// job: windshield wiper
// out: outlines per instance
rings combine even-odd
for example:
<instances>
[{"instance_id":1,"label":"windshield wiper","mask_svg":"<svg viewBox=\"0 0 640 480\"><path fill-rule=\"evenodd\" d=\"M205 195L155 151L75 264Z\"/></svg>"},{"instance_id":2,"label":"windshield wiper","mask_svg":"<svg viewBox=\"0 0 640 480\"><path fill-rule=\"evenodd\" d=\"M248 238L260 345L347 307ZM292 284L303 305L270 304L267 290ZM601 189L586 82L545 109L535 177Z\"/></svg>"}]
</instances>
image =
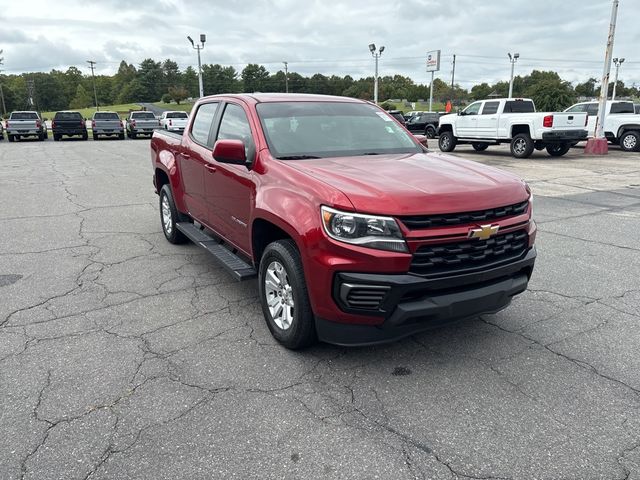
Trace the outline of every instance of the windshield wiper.
<instances>
[{"instance_id":1,"label":"windshield wiper","mask_svg":"<svg viewBox=\"0 0 640 480\"><path fill-rule=\"evenodd\" d=\"M323 157L321 157L310 155L290 155L288 156L284 156L276 157L277 159L284 160L294 160L313 159L318 159Z\"/></svg>"}]
</instances>

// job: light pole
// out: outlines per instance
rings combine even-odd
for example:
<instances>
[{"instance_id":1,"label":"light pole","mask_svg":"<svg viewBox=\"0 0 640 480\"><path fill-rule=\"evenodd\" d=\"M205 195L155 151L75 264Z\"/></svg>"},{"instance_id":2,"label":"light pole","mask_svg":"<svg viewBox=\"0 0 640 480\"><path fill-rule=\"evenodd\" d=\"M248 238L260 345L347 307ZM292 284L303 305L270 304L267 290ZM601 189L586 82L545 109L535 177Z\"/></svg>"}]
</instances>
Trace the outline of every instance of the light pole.
<instances>
[{"instance_id":1,"label":"light pole","mask_svg":"<svg viewBox=\"0 0 640 480\"><path fill-rule=\"evenodd\" d=\"M615 78L613 87L612 98L612 102L614 99L615 101L618 78L619 69L622 64L625 60L625 58L613 58L613 62L616 68L615 74Z\"/></svg>"},{"instance_id":2,"label":"light pole","mask_svg":"<svg viewBox=\"0 0 640 480\"><path fill-rule=\"evenodd\" d=\"M200 34L200 44L195 44L193 40L189 35L187 38L191 43L193 48L197 50L198 54L198 65L199 87L199 96L202 97L204 96L203 83L201 62L201 58L200 51L204 49L204 45L206 41L206 34Z\"/></svg>"},{"instance_id":3,"label":"light pole","mask_svg":"<svg viewBox=\"0 0 640 480\"><path fill-rule=\"evenodd\" d=\"M369 49L372 55L375 59L375 65L374 88L374 102L378 105L378 62L380 57L385 49L385 47L381 46L378 51L373 43L369 45Z\"/></svg>"},{"instance_id":4,"label":"light pole","mask_svg":"<svg viewBox=\"0 0 640 480\"><path fill-rule=\"evenodd\" d=\"M284 61L283 64L284 64L285 72L285 92L288 93L288 62Z\"/></svg>"},{"instance_id":5,"label":"light pole","mask_svg":"<svg viewBox=\"0 0 640 480\"><path fill-rule=\"evenodd\" d=\"M94 70L96 62L91 60L87 60L87 63L89 63L91 68L93 84L94 93L94 97L95 101L96 111L99 111L99 107L97 97L97 92L95 80Z\"/></svg>"},{"instance_id":6,"label":"light pole","mask_svg":"<svg viewBox=\"0 0 640 480\"><path fill-rule=\"evenodd\" d=\"M511 64L511 73L508 98L512 98L513 91L514 71L515 64L520 56L519 53L513 53L515 54L508 53L509 60Z\"/></svg>"}]
</instances>

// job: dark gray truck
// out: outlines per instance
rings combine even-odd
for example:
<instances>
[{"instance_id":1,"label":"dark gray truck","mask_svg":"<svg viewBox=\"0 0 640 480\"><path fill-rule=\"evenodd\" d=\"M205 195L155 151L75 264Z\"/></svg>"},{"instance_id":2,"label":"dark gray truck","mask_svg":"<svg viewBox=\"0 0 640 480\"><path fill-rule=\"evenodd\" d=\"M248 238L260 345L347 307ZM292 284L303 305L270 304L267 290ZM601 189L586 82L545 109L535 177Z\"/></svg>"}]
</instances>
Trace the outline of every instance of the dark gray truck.
<instances>
[{"instance_id":1,"label":"dark gray truck","mask_svg":"<svg viewBox=\"0 0 640 480\"><path fill-rule=\"evenodd\" d=\"M48 138L47 128L39 113L34 111L13 111L6 123L7 137L10 142L23 138L32 137L36 137L38 140L43 141Z\"/></svg>"},{"instance_id":2,"label":"dark gray truck","mask_svg":"<svg viewBox=\"0 0 640 480\"><path fill-rule=\"evenodd\" d=\"M117 137L121 140L125 140L124 128L123 123L116 112L104 111L95 112L92 119L92 125L93 139L98 140L100 136Z\"/></svg>"},{"instance_id":3,"label":"dark gray truck","mask_svg":"<svg viewBox=\"0 0 640 480\"><path fill-rule=\"evenodd\" d=\"M160 122L151 111L135 111L130 113L126 123L127 129L127 136L130 138L135 138L139 135L146 135L150 138L156 129L160 128Z\"/></svg>"}]
</instances>

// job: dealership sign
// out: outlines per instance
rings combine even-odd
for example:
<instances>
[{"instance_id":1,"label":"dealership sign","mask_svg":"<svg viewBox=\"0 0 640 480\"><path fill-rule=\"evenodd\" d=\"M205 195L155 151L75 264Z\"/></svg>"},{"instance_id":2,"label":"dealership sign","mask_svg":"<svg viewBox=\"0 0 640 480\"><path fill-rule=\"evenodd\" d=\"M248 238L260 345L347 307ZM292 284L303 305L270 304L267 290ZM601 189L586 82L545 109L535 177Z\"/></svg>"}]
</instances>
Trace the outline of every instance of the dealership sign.
<instances>
[{"instance_id":1,"label":"dealership sign","mask_svg":"<svg viewBox=\"0 0 640 480\"><path fill-rule=\"evenodd\" d=\"M426 69L427 72L434 72L440 70L440 50L433 51L427 52Z\"/></svg>"}]
</instances>

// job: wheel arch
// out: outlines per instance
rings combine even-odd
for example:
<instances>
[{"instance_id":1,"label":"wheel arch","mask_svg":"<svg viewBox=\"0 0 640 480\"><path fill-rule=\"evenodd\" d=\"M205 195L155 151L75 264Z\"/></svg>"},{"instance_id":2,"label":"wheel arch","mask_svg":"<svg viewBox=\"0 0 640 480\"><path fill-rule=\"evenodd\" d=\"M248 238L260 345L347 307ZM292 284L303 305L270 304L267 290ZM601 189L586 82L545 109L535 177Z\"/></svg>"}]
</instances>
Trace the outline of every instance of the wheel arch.
<instances>
[{"instance_id":1,"label":"wheel arch","mask_svg":"<svg viewBox=\"0 0 640 480\"><path fill-rule=\"evenodd\" d=\"M531 129L529 124L516 124L511 126L511 138L513 139L516 135L521 134L528 134L531 138Z\"/></svg>"}]
</instances>

